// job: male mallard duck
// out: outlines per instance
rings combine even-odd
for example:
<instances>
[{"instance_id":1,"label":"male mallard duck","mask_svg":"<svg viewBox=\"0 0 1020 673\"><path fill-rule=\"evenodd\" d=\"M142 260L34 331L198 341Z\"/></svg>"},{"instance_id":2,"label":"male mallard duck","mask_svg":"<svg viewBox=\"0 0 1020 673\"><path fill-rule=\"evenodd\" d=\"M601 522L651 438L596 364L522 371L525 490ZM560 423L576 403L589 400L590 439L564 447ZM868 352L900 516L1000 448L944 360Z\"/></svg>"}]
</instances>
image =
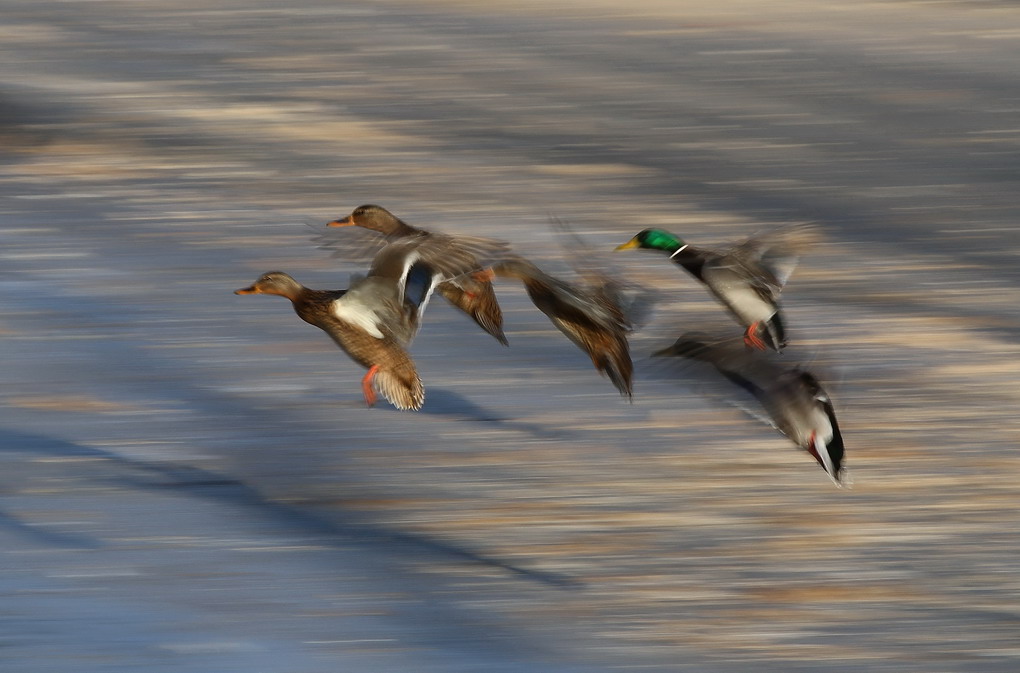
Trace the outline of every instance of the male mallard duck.
<instances>
[{"instance_id":1,"label":"male mallard duck","mask_svg":"<svg viewBox=\"0 0 1020 673\"><path fill-rule=\"evenodd\" d=\"M709 344L698 335L683 335L673 345L652 354L656 356L678 356L708 362L724 377L755 397L769 416L769 423L798 446L812 455L838 487L847 484L847 475L844 465L844 444L830 397L814 375L799 367L785 367L757 358L750 360L719 344Z\"/></svg>"},{"instance_id":2,"label":"male mallard duck","mask_svg":"<svg viewBox=\"0 0 1020 673\"><path fill-rule=\"evenodd\" d=\"M493 266L493 272L498 277L516 278L523 282L525 289L535 306L546 315L556 327L576 345L589 355L596 369L608 377L621 394L632 398L632 384L633 364L630 356L627 335L632 329L631 322L623 309L619 286L607 279L584 288L576 286L549 275L524 258L517 257L505 260Z\"/></svg>"},{"instance_id":3,"label":"male mallard duck","mask_svg":"<svg viewBox=\"0 0 1020 673\"><path fill-rule=\"evenodd\" d=\"M498 253L507 250L506 243L485 238L465 236L453 236L431 232L409 225L382 207L375 205L362 205L345 217L329 222L328 227L356 226L379 233L389 241L418 238L438 240L449 249L472 256L478 268L483 269ZM453 305L468 315L484 330L504 345L509 345L502 328L502 313L491 284L492 274L481 270L476 273L463 275L440 284L438 291Z\"/></svg>"},{"instance_id":4,"label":"male mallard duck","mask_svg":"<svg viewBox=\"0 0 1020 673\"><path fill-rule=\"evenodd\" d=\"M671 259L701 281L746 329L744 339L748 346L763 350L769 347L780 352L786 345L785 328L779 303L780 294L806 245L813 229L805 225L798 225L748 239L725 250L715 251L694 247L673 234L659 229L647 229L640 232L628 242L618 246L617 250L640 248L660 250L669 253Z\"/></svg>"},{"instance_id":5,"label":"male mallard duck","mask_svg":"<svg viewBox=\"0 0 1020 673\"><path fill-rule=\"evenodd\" d=\"M477 270L470 260L444 255L443 246L415 241L404 241L388 245L377 255L367 276L353 281L347 290L313 290L303 286L286 273L275 271L264 274L251 286L237 290L234 294L274 294L290 299L296 312L301 319L323 330L357 363L369 369L362 381L362 389L368 406L373 406L376 399L373 386L398 409L420 409L424 400L424 388L406 348L417 332L424 309L436 284L456 275Z\"/></svg>"}]
</instances>

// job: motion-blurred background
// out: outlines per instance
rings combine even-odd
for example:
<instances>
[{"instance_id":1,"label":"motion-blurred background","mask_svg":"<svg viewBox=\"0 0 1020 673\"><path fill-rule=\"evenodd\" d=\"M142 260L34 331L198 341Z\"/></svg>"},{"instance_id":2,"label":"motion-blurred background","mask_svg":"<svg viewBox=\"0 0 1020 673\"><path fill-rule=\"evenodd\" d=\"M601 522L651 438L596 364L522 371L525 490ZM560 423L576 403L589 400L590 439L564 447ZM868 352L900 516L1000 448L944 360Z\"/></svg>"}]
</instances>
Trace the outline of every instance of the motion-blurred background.
<instances>
[{"instance_id":1,"label":"motion-blurred background","mask_svg":"<svg viewBox=\"0 0 1020 673\"><path fill-rule=\"evenodd\" d=\"M0 669L12 673L59 671L221 673L616 671L1016 671L1020 666L1020 459L1017 448L1020 207L1020 8L1012 2L666 1L209 2L3 0L0 9ZM548 223L556 215L606 253L644 227L661 226L709 247L790 222L817 222L825 237L795 272L784 296L792 344L784 358L815 367L830 388L843 428L854 489L837 491L807 454L646 355L688 329L738 328L695 282L661 256L624 253L611 257L622 275L661 289L663 304L631 344L639 369L632 406L532 306L518 284L499 283L510 347L506 350L442 302L434 302L413 351L428 391L420 413L363 407L358 368L278 297L235 297L263 271L283 269L311 287L342 288L356 268L314 248L312 230L364 203L379 203L419 227L506 239L553 273L570 269Z\"/></svg>"}]
</instances>

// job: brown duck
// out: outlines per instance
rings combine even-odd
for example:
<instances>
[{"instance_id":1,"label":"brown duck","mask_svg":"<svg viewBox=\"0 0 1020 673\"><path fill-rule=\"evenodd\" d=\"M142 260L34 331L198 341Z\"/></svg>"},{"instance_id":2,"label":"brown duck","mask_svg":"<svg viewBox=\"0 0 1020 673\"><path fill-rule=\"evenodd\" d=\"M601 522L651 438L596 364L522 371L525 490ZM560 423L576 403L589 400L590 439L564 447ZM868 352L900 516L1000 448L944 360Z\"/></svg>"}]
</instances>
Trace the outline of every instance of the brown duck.
<instances>
[{"instance_id":1,"label":"brown duck","mask_svg":"<svg viewBox=\"0 0 1020 673\"><path fill-rule=\"evenodd\" d=\"M531 262L521 257L513 257L493 265L493 271L496 276L520 280L532 301L569 340L589 355L597 371L608 377L621 394L633 398L633 367L627 337L633 327L622 304L618 286L607 278L584 287L572 284L547 274Z\"/></svg>"},{"instance_id":2,"label":"brown duck","mask_svg":"<svg viewBox=\"0 0 1020 673\"><path fill-rule=\"evenodd\" d=\"M418 239L431 239L441 243L449 251L470 256L479 269L485 268L498 252L505 252L508 247L505 243L491 239L467 236L452 236L428 231L409 225L382 207L368 204L360 206L347 216L327 223L329 227L355 226L380 233L387 241ZM491 284L492 274L485 269L475 273L463 275L440 283L437 289L446 300L468 315L484 330L504 345L509 345L502 327L503 322L502 313Z\"/></svg>"},{"instance_id":3,"label":"brown duck","mask_svg":"<svg viewBox=\"0 0 1020 673\"><path fill-rule=\"evenodd\" d=\"M477 267L461 256L444 254L443 246L436 242L400 241L387 246L377 255L367 276L356 279L347 290L314 290L303 286L286 273L278 271L265 273L251 286L237 290L234 294L274 294L290 299L295 311L302 320L323 330L357 363L369 370L362 380L363 394L368 405L373 406L376 400L375 389L399 409L420 409L424 401L424 386L406 349L419 329L421 317L436 284L463 273L477 271Z\"/></svg>"}]
</instances>

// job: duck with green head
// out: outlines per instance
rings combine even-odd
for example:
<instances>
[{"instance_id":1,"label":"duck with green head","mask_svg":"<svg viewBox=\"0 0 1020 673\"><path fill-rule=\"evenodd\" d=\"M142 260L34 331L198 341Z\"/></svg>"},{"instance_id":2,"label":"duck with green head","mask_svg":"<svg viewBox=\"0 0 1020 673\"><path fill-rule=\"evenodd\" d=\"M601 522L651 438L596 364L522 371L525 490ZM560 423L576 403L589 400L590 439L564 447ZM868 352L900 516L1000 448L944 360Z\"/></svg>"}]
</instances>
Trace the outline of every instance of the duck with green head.
<instances>
[{"instance_id":1,"label":"duck with green head","mask_svg":"<svg viewBox=\"0 0 1020 673\"><path fill-rule=\"evenodd\" d=\"M744 340L746 345L763 351L768 347L780 352L786 345L785 329L779 301L782 290L813 230L805 225L797 225L747 239L724 250L715 251L693 246L668 231L657 229L646 229L615 249L619 250L639 248L657 250L668 253L673 261L703 283L713 295L745 328Z\"/></svg>"}]
</instances>

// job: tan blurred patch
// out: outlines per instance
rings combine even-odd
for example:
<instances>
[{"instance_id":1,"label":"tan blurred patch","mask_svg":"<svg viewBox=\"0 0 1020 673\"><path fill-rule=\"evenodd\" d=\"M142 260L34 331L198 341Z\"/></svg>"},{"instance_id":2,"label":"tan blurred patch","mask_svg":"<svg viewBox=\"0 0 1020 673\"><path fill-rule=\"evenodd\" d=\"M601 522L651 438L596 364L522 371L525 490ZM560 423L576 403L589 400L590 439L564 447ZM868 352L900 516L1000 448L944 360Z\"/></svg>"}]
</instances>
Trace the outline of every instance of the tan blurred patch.
<instances>
[{"instance_id":1,"label":"tan blurred patch","mask_svg":"<svg viewBox=\"0 0 1020 673\"><path fill-rule=\"evenodd\" d=\"M17 165L22 176L48 179L56 177L63 179L87 181L91 182L100 179L138 178L155 177L157 167L137 158L142 154L141 148L123 142L62 140L41 145L26 152L31 158Z\"/></svg>"},{"instance_id":2,"label":"tan blurred patch","mask_svg":"<svg viewBox=\"0 0 1020 673\"><path fill-rule=\"evenodd\" d=\"M10 44L20 43L25 44L40 42L52 42L56 43L65 42L71 38L71 33L49 25L37 24L18 23L6 26L0 26L0 40Z\"/></svg>"},{"instance_id":3,"label":"tan blurred patch","mask_svg":"<svg viewBox=\"0 0 1020 673\"><path fill-rule=\"evenodd\" d=\"M371 123L353 119L333 119L323 120L324 111L314 106L258 105L252 104L196 106L177 109L171 112L172 116L204 122L229 122L234 133L245 135L255 133L279 140L309 140L320 143L327 138L334 142L355 140L362 143L367 142L395 145L404 145L412 142L420 144L421 139L396 132L399 122Z\"/></svg>"},{"instance_id":4,"label":"tan blurred patch","mask_svg":"<svg viewBox=\"0 0 1020 673\"><path fill-rule=\"evenodd\" d=\"M112 402L85 395L68 395L64 396L13 396L7 398L7 404L14 407L27 409L98 413L117 413L140 410L137 406Z\"/></svg>"},{"instance_id":5,"label":"tan blurred patch","mask_svg":"<svg viewBox=\"0 0 1020 673\"><path fill-rule=\"evenodd\" d=\"M758 600L792 603L817 602L848 602L901 600L906 599L914 600L924 597L923 593L908 590L902 586L862 585L856 584L845 586L827 584L825 585L813 585L753 588L748 590L748 594Z\"/></svg>"},{"instance_id":6,"label":"tan blurred patch","mask_svg":"<svg viewBox=\"0 0 1020 673\"><path fill-rule=\"evenodd\" d=\"M627 164L606 163L598 164L549 164L531 167L533 171L542 174L565 176L628 175L635 176L642 176L654 173L652 170Z\"/></svg>"},{"instance_id":7,"label":"tan blurred patch","mask_svg":"<svg viewBox=\"0 0 1020 673\"><path fill-rule=\"evenodd\" d=\"M908 104L925 105L933 103L958 102L968 102L973 101L975 96L973 92L962 90L949 89L945 90L899 90L882 92L875 95L875 99L883 102L897 104Z\"/></svg>"}]
</instances>

